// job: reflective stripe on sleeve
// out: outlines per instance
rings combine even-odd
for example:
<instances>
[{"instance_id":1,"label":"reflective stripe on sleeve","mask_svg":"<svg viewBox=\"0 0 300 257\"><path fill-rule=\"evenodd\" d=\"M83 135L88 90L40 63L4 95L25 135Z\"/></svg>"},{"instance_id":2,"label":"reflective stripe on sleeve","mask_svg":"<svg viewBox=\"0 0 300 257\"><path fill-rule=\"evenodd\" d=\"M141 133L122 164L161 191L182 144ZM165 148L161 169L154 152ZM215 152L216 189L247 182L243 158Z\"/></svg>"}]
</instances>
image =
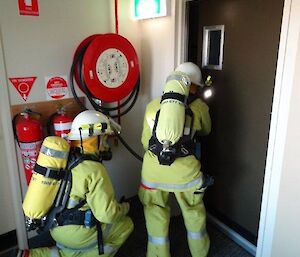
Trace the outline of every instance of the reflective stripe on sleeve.
<instances>
[{"instance_id":1,"label":"reflective stripe on sleeve","mask_svg":"<svg viewBox=\"0 0 300 257\"><path fill-rule=\"evenodd\" d=\"M51 247L50 249L50 253L51 255L49 256L54 257L59 257L59 252L57 247Z\"/></svg>"},{"instance_id":2,"label":"reflective stripe on sleeve","mask_svg":"<svg viewBox=\"0 0 300 257\"><path fill-rule=\"evenodd\" d=\"M74 252L78 252L87 251L97 246L98 242L97 244L97 241L94 242L87 246L80 248L74 248L68 247L62 244L58 243L55 245L60 249L69 250Z\"/></svg>"},{"instance_id":3,"label":"reflective stripe on sleeve","mask_svg":"<svg viewBox=\"0 0 300 257\"><path fill-rule=\"evenodd\" d=\"M68 154L68 152L60 151L52 149L49 148L43 145L42 144L40 151L42 153L48 156L53 157L59 158L62 159L67 159L68 157L69 152Z\"/></svg>"},{"instance_id":4,"label":"reflective stripe on sleeve","mask_svg":"<svg viewBox=\"0 0 300 257\"><path fill-rule=\"evenodd\" d=\"M79 204L79 201L74 199L69 198L67 206L68 209L73 208Z\"/></svg>"},{"instance_id":5,"label":"reflective stripe on sleeve","mask_svg":"<svg viewBox=\"0 0 300 257\"><path fill-rule=\"evenodd\" d=\"M195 240L199 240L203 238L203 237L207 235L207 233L206 229L204 229L198 232L187 231L187 236L191 239Z\"/></svg>"},{"instance_id":6,"label":"reflective stripe on sleeve","mask_svg":"<svg viewBox=\"0 0 300 257\"><path fill-rule=\"evenodd\" d=\"M161 245L169 243L169 238L167 237L157 237L149 235L148 236L148 242L153 243L151 244Z\"/></svg>"},{"instance_id":7,"label":"reflective stripe on sleeve","mask_svg":"<svg viewBox=\"0 0 300 257\"><path fill-rule=\"evenodd\" d=\"M95 248L98 244L98 242L96 241L91 244L85 247L79 248L73 248L67 247L61 244L57 243L57 247L60 249L68 250L74 252L74 253L78 253L82 252L89 251L93 248ZM118 249L119 248L115 248L108 244L104 244L104 254L109 254L116 253ZM54 256L52 257L56 257L56 256ZM59 254L58 256L57 257L59 257Z\"/></svg>"},{"instance_id":8,"label":"reflective stripe on sleeve","mask_svg":"<svg viewBox=\"0 0 300 257\"><path fill-rule=\"evenodd\" d=\"M104 231L102 232L104 240L105 239L108 237L113 225L111 224L106 224L105 227Z\"/></svg>"},{"instance_id":9,"label":"reflective stripe on sleeve","mask_svg":"<svg viewBox=\"0 0 300 257\"><path fill-rule=\"evenodd\" d=\"M104 254L115 254L118 250L118 248L115 248L107 244L105 244L104 247Z\"/></svg>"},{"instance_id":10,"label":"reflective stripe on sleeve","mask_svg":"<svg viewBox=\"0 0 300 257\"><path fill-rule=\"evenodd\" d=\"M203 175L200 176L200 177L188 183L184 184L172 184L158 183L145 181L142 177L142 179L141 183L145 186L149 188L161 188L167 190L183 190L192 188L203 183Z\"/></svg>"},{"instance_id":11,"label":"reflective stripe on sleeve","mask_svg":"<svg viewBox=\"0 0 300 257\"><path fill-rule=\"evenodd\" d=\"M140 187L141 187L145 189L146 190L153 190L153 188L148 187L142 183L141 182Z\"/></svg>"}]
</instances>

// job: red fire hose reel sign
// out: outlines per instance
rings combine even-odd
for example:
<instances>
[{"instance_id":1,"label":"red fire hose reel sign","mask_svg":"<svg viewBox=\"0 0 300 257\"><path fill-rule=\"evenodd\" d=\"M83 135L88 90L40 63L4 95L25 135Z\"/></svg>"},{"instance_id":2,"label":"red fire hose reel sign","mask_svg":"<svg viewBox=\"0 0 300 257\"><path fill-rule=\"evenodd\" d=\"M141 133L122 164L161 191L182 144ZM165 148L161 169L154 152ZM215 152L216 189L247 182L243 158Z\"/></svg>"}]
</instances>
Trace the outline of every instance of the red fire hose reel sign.
<instances>
[{"instance_id":1,"label":"red fire hose reel sign","mask_svg":"<svg viewBox=\"0 0 300 257\"><path fill-rule=\"evenodd\" d=\"M47 77L45 78L46 86L46 95L48 100L58 99L67 98L69 95L68 85L66 76L56 76L54 77Z\"/></svg>"}]
</instances>

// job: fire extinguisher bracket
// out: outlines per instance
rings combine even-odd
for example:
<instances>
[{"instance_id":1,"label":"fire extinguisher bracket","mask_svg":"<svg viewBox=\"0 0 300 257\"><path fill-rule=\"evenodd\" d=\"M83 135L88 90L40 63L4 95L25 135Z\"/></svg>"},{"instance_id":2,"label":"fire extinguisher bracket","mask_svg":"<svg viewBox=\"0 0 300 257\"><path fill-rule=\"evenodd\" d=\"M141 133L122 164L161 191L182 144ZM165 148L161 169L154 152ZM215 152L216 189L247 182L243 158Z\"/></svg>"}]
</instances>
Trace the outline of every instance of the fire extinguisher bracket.
<instances>
[{"instance_id":1,"label":"fire extinguisher bracket","mask_svg":"<svg viewBox=\"0 0 300 257\"><path fill-rule=\"evenodd\" d=\"M129 41L120 35L109 33L110 34L105 34L94 36L87 41L90 43L86 50L83 59L83 73L85 82L89 90L93 96L106 102L114 102L120 100L129 95L135 86L139 76L139 67L137 54Z\"/></svg>"}]
</instances>

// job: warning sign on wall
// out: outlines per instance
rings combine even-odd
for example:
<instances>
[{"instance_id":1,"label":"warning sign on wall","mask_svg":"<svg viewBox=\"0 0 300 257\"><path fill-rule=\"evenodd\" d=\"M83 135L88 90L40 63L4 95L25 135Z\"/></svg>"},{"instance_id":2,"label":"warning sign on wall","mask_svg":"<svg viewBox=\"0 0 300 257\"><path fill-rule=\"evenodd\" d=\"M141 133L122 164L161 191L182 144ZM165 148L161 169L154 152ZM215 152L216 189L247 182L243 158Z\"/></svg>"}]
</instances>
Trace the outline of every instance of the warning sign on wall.
<instances>
[{"instance_id":1,"label":"warning sign on wall","mask_svg":"<svg viewBox=\"0 0 300 257\"><path fill-rule=\"evenodd\" d=\"M19 8L19 14L22 15L35 16L39 16L38 0L18 0Z\"/></svg>"},{"instance_id":2,"label":"warning sign on wall","mask_svg":"<svg viewBox=\"0 0 300 257\"><path fill-rule=\"evenodd\" d=\"M37 77L18 77L16 78L9 78L10 81L16 89L20 95L25 101L27 100L32 87Z\"/></svg>"},{"instance_id":3,"label":"warning sign on wall","mask_svg":"<svg viewBox=\"0 0 300 257\"><path fill-rule=\"evenodd\" d=\"M67 80L67 76L57 76L53 77L47 77L45 78L46 90L46 95L48 100L58 99L67 98L69 97L69 93Z\"/></svg>"}]
</instances>

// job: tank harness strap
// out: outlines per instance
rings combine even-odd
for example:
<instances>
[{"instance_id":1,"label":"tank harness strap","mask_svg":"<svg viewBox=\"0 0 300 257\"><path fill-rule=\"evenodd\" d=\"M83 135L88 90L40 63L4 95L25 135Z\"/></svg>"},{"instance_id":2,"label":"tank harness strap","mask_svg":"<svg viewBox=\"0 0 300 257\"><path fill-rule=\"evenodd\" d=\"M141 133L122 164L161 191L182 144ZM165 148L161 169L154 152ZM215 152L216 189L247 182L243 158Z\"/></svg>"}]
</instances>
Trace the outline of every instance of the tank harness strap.
<instances>
[{"instance_id":1,"label":"tank harness strap","mask_svg":"<svg viewBox=\"0 0 300 257\"><path fill-rule=\"evenodd\" d=\"M85 223L85 211L78 210L86 203L86 200L81 200L76 206L72 208L63 210L59 215L58 213L57 222L59 226L70 225L84 225ZM96 224L94 223L93 223L94 226ZM92 221L90 223L92 224Z\"/></svg>"},{"instance_id":2,"label":"tank harness strap","mask_svg":"<svg viewBox=\"0 0 300 257\"><path fill-rule=\"evenodd\" d=\"M69 156L68 166L68 170L70 170L74 168L82 162L86 160L90 160L98 162L101 162L101 159L96 157L96 156L88 154L83 154L77 151L79 150L75 149L74 149Z\"/></svg>"},{"instance_id":3,"label":"tank harness strap","mask_svg":"<svg viewBox=\"0 0 300 257\"><path fill-rule=\"evenodd\" d=\"M45 177L57 180L61 180L65 175L66 170L62 170L52 169L47 167L43 167L36 163L34 167L34 171L44 176Z\"/></svg>"},{"instance_id":4,"label":"tank harness strap","mask_svg":"<svg viewBox=\"0 0 300 257\"><path fill-rule=\"evenodd\" d=\"M102 230L100 221L96 220L97 232L98 249L98 254L100 255L104 254L104 243Z\"/></svg>"},{"instance_id":5,"label":"tank harness strap","mask_svg":"<svg viewBox=\"0 0 300 257\"><path fill-rule=\"evenodd\" d=\"M188 105L189 105L197 99L199 97L195 94L191 93L188 95L187 104Z\"/></svg>"},{"instance_id":6,"label":"tank harness strap","mask_svg":"<svg viewBox=\"0 0 300 257\"><path fill-rule=\"evenodd\" d=\"M168 92L166 93L165 93L162 95L160 103L161 103L165 100L168 99L172 99L177 100L183 103L184 105L185 101L185 95L179 93L173 92Z\"/></svg>"}]
</instances>

